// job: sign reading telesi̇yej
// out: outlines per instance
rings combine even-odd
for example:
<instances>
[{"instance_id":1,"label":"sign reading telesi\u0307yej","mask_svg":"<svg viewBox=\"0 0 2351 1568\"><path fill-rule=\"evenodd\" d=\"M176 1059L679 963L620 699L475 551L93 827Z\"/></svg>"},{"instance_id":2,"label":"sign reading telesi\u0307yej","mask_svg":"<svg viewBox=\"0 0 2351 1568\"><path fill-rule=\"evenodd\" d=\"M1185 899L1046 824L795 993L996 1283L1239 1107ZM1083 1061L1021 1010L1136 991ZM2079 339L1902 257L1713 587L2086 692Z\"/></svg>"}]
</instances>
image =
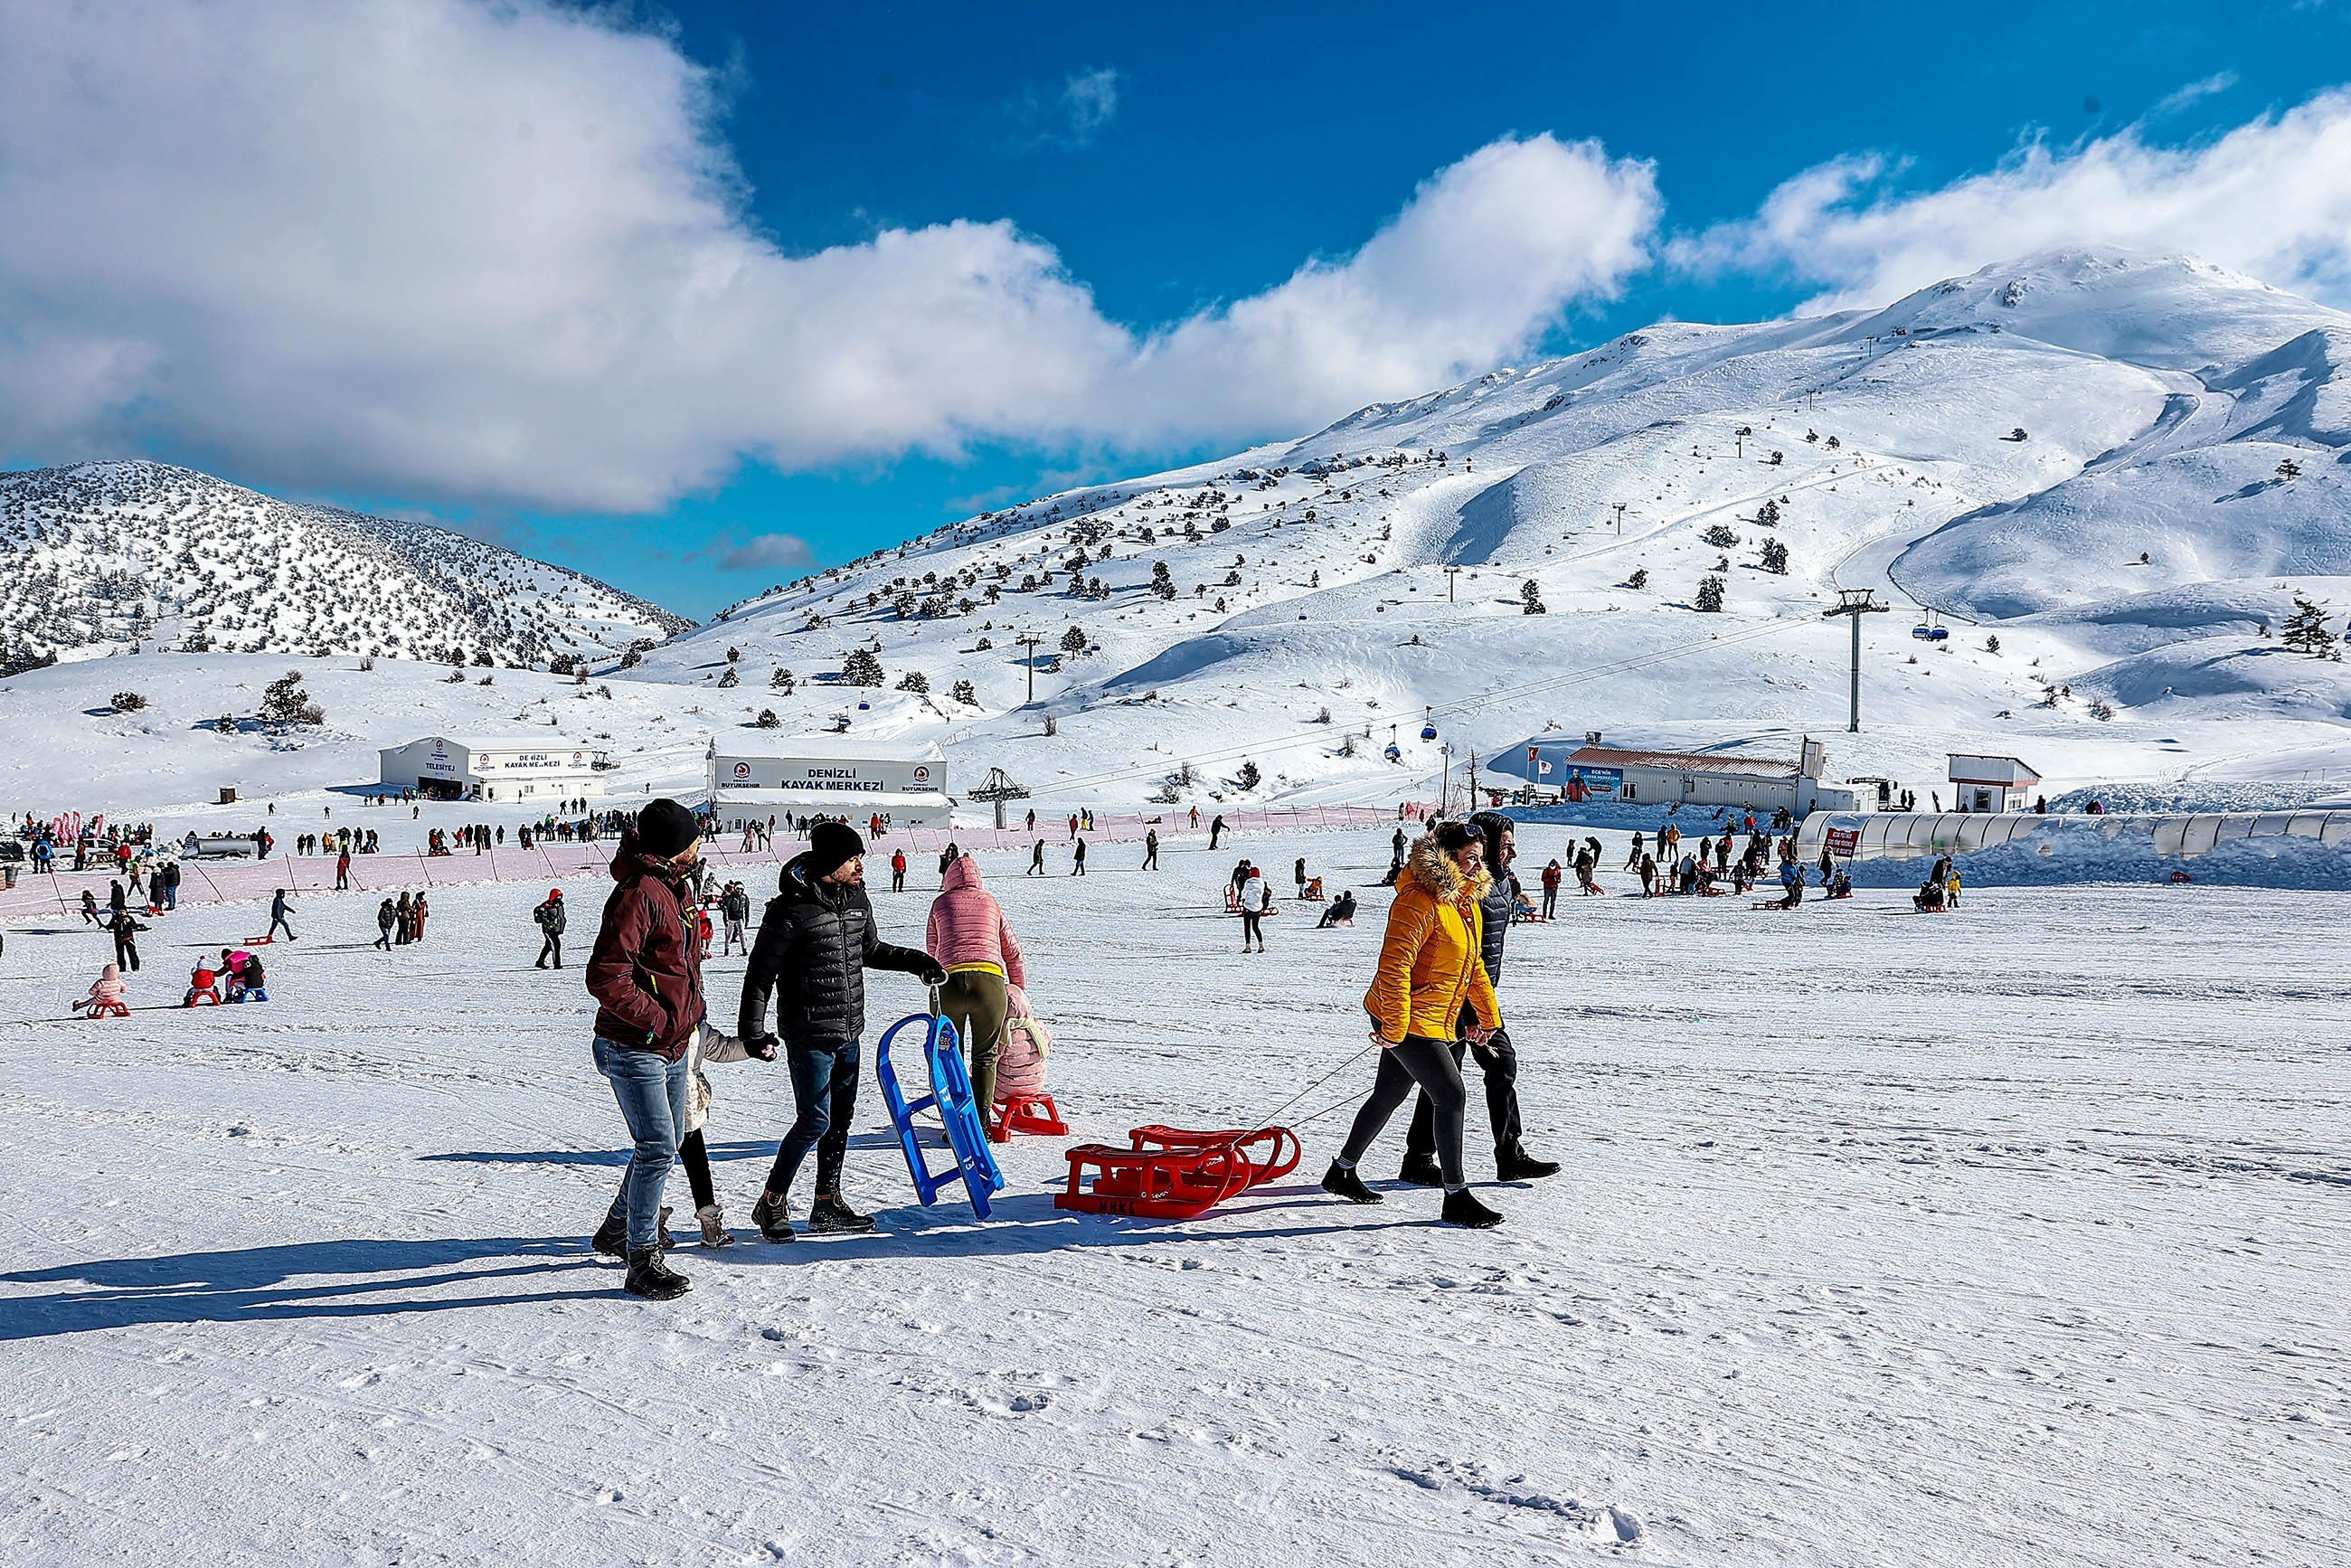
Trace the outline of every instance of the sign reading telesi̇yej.
<instances>
[{"instance_id":1,"label":"sign reading telesi\u0307yej","mask_svg":"<svg viewBox=\"0 0 2351 1568\"><path fill-rule=\"evenodd\" d=\"M836 758L719 757L714 758L715 785L719 789L778 790L814 794L934 794L943 792L943 768L936 760Z\"/></svg>"}]
</instances>

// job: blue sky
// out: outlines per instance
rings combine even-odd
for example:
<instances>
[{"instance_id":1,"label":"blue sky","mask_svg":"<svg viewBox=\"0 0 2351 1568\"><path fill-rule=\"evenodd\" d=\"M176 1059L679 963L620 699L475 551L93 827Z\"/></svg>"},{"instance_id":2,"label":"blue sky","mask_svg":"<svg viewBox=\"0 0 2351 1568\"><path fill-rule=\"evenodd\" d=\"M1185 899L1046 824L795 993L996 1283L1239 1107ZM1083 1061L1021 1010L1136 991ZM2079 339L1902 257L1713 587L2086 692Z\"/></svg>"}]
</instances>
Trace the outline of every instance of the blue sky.
<instances>
[{"instance_id":1,"label":"blue sky","mask_svg":"<svg viewBox=\"0 0 2351 1568\"><path fill-rule=\"evenodd\" d=\"M2194 249L2343 304L2346 104L2328 96L2351 72L2351 7L2319 5L2064 5L1970 10L1881 5L1190 6L675 4L626 19L526 4L519 20L443 0L402 130L386 131L331 89L342 71L387 98L403 90L365 16L253 0L246 54L229 26L221 80L330 80L257 133L171 97L65 25L37 43L115 81L135 123L90 136L96 182L154 201L184 144L232 143L214 162L257 170L233 189L286 274L190 247L177 277L89 283L89 261L0 247L0 440L12 465L144 450L276 491L448 519L699 615L762 587L998 502L1308 429L1361 402L1604 338L1663 316L1747 320L1825 299L1865 298L2069 238ZM1398 241L1408 260L1360 267L1353 285L1393 296L1356 315L1294 280L1314 260L1340 269L1434 183L1471 241ZM474 214L390 271L387 216L413 204L426 229L444 213ZM2305 214L2249 236L2228 193L2265 180ZM1788 183L1830 170L1835 189L1773 230L1754 221ZM1333 348L1308 376L1219 408L1296 353L1293 329ZM50 369L47 401L8 390L10 351ZM74 134L0 114L0 143ZM1472 265L1488 253L1526 257L1527 287ZM0 212L55 193L0 176ZM1270 335L1238 302L1261 298L1290 325ZM1521 234L1510 207L1572 214ZM696 277L774 274L736 294ZM439 114L447 133L419 148L412 126ZM159 49L156 72L204 75ZM325 147L315 172L287 147Z\"/></svg>"}]
</instances>

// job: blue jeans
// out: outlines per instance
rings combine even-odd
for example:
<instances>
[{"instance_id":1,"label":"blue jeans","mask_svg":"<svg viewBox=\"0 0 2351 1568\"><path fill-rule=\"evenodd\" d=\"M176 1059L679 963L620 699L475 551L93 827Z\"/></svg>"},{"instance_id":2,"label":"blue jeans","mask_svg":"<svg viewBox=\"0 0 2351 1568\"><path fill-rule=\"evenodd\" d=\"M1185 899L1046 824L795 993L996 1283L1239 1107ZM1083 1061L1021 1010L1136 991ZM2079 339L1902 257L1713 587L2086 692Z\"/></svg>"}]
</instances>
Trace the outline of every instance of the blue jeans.
<instances>
[{"instance_id":1,"label":"blue jeans","mask_svg":"<svg viewBox=\"0 0 2351 1568\"><path fill-rule=\"evenodd\" d=\"M802 1160L812 1147L818 1154L816 1190L820 1195L836 1195L855 1107L861 1045L854 1040L840 1043L786 1046L787 1060L797 1107L797 1119L783 1139L767 1183L768 1190L780 1196L788 1192Z\"/></svg>"},{"instance_id":2,"label":"blue jeans","mask_svg":"<svg viewBox=\"0 0 2351 1568\"><path fill-rule=\"evenodd\" d=\"M593 1048L596 1066L609 1080L634 1144L620 1191L610 1211L612 1217L625 1218L630 1253L653 1249L658 1243L659 1213L666 1177L677 1155L677 1145L687 1118L690 1078L686 1058L672 1062L652 1050L627 1048L598 1036Z\"/></svg>"}]
</instances>

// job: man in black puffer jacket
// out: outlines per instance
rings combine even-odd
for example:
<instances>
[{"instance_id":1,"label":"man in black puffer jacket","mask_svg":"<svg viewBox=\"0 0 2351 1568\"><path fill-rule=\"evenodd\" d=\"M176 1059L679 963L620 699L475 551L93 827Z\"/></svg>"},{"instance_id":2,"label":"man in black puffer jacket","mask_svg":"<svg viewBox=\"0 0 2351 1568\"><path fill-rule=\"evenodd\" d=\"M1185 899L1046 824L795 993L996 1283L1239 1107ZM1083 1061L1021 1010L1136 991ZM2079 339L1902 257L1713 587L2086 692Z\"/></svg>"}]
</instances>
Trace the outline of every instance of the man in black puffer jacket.
<instances>
[{"instance_id":1,"label":"man in black puffer jacket","mask_svg":"<svg viewBox=\"0 0 2351 1568\"><path fill-rule=\"evenodd\" d=\"M1506 1030L1496 1030L1484 1043L1470 1047L1458 1040L1453 1048L1457 1063L1468 1050L1482 1071L1495 1145L1498 1179L1507 1182L1552 1176L1561 1168L1557 1163L1535 1158L1522 1145L1520 1105L1516 1087L1518 1058ZM1516 854L1514 823L1498 811L1479 811L1468 822L1484 836L1486 862L1494 882L1485 899L1481 957L1489 980L1499 988L1504 948L1510 928L1513 897L1509 868ZM1401 1180L1423 1186L1443 1185L1436 1150L1434 1112L1426 1092L1420 1095L1408 1133Z\"/></svg>"},{"instance_id":2,"label":"man in black puffer jacket","mask_svg":"<svg viewBox=\"0 0 2351 1568\"><path fill-rule=\"evenodd\" d=\"M862 839L843 823L820 823L811 832L811 848L782 869L779 895L767 905L748 961L738 1017L738 1032L755 1055L776 1042L767 1021L771 990L795 1095L798 1118L784 1138L753 1218L764 1238L774 1242L796 1239L788 1218L789 1192L799 1164L812 1146L819 1164L810 1227L818 1233L871 1230L873 1222L841 1201L839 1181L855 1107L864 1006L863 971L868 967L909 972L933 986L944 983L946 972L925 952L882 942L863 884Z\"/></svg>"}]
</instances>

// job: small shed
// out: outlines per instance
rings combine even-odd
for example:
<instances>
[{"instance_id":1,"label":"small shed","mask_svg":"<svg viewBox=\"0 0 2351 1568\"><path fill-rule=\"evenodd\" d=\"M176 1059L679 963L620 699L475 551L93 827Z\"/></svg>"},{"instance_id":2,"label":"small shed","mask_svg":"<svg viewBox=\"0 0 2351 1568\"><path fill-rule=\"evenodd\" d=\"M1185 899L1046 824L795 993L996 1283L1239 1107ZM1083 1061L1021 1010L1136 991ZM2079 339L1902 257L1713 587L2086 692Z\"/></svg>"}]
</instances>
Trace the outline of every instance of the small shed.
<instances>
[{"instance_id":1,"label":"small shed","mask_svg":"<svg viewBox=\"0 0 2351 1568\"><path fill-rule=\"evenodd\" d=\"M1994 813L2029 810L2034 791L2042 782L2040 774L2014 757L1971 754L1949 754L1949 779L1953 785L1956 808L1961 812Z\"/></svg>"}]
</instances>

